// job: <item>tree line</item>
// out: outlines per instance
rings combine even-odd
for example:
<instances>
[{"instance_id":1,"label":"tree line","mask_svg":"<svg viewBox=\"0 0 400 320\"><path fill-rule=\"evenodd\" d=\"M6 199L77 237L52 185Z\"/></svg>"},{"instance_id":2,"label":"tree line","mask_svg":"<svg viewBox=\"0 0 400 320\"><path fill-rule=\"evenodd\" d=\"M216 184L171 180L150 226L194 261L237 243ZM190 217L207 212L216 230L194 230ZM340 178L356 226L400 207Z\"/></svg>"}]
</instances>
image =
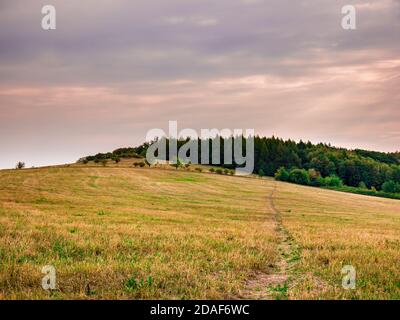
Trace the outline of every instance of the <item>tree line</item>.
<instances>
[{"instance_id":1,"label":"tree line","mask_svg":"<svg viewBox=\"0 0 400 320\"><path fill-rule=\"evenodd\" d=\"M331 185L342 185L356 188L369 189L394 193L400 193L400 152L388 153L358 149L352 150L344 148L338 148L325 143L314 144L310 142L287 140L275 137L266 137L254 136L254 173L263 176L278 176L285 169L290 177L291 172L293 179L288 181L318 186ZM94 156L85 157L88 161L101 160L107 158L111 159L117 157L145 157L147 149L152 142L147 142L135 148L121 148L109 153L101 153ZM224 144L227 139L222 137L216 137L208 140L210 147L216 138L220 140L220 150L221 166L233 170L238 164L223 165L224 153ZM177 140L178 148L188 142L190 138ZM246 137L240 137L243 141L243 154L245 154ZM198 138L199 158L200 164L201 140ZM168 152L165 160L168 160ZM167 139L167 150L169 143Z\"/></svg>"}]
</instances>

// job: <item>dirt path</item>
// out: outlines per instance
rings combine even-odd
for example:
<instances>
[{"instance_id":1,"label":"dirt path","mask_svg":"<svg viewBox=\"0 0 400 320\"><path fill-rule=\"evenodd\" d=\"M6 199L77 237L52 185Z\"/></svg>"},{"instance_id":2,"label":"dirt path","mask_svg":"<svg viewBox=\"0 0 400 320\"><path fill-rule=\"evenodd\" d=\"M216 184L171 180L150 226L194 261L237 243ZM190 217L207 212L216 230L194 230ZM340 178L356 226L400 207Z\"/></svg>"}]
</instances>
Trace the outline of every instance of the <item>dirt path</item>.
<instances>
[{"instance_id":1,"label":"dirt path","mask_svg":"<svg viewBox=\"0 0 400 320\"><path fill-rule=\"evenodd\" d=\"M268 198L270 207L274 216L277 234L278 232L279 243L278 245L279 259L275 266L275 272L270 274L259 272L255 273L251 279L247 280L245 288L240 295L240 299L256 299L263 300L288 299L287 295L291 279L291 272L294 266L299 259L300 258L297 246L287 230L282 223L282 214L276 207L274 203L274 195L278 185L275 183L274 188Z\"/></svg>"}]
</instances>

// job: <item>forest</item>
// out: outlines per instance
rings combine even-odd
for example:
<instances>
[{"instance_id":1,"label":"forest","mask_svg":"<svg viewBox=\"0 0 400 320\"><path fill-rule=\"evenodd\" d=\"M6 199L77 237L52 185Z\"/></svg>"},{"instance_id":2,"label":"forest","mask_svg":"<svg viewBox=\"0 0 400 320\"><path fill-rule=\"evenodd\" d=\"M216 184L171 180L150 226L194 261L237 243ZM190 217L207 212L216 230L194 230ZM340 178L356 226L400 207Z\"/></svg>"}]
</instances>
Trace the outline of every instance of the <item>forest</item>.
<instances>
[{"instance_id":1,"label":"forest","mask_svg":"<svg viewBox=\"0 0 400 320\"><path fill-rule=\"evenodd\" d=\"M347 191L364 193L368 194L373 193L384 196L388 194L400 194L400 152L388 153L357 149L353 150L335 147L325 143L314 144L310 142L287 140L275 137L266 137L254 136L254 173L260 176L274 176L280 180L307 185L337 188ZM147 142L137 147L131 148L121 148L108 153L102 153L84 158L88 161L99 161L103 159L113 159L121 157L145 157L147 149L152 142ZM220 139L220 150L221 166L232 170L238 165L234 164L223 165L224 153L224 143L228 138L216 137L208 140L211 146L215 139ZM178 147L188 142L189 138L178 140ZM248 138L242 137L234 137L243 139L243 153ZM201 151L201 142L199 138L198 144Z\"/></svg>"}]
</instances>

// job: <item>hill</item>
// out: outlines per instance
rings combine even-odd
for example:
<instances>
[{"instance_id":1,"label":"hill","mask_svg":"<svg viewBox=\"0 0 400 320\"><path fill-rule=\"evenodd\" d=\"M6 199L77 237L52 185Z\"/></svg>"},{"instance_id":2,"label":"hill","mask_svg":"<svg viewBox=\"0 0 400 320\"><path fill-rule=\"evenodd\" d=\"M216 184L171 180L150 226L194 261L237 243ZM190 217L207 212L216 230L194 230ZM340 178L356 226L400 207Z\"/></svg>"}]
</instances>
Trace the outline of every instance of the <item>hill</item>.
<instances>
[{"instance_id":1,"label":"hill","mask_svg":"<svg viewBox=\"0 0 400 320\"><path fill-rule=\"evenodd\" d=\"M369 195L400 199L400 153L387 153L357 149L353 150L333 147L329 144L316 144L279 139L274 137L268 138L256 136L254 140L254 173L263 176L274 176L281 180L310 186L334 188L338 190ZM147 142L136 148L121 148L109 153L101 153L81 159L81 161L93 161L98 162L107 159L118 159L122 157L129 157L133 158L144 157L151 142ZM209 145L220 139L220 163L224 163L225 139L220 136L209 140ZM201 163L201 140L198 140L199 158L197 163ZM186 143L189 139L182 139L177 142L179 148ZM237 168L238 164L234 163L223 167L230 169ZM243 140L243 146L247 143L246 138L236 137ZM165 160L170 160L167 155ZM167 148L169 141L167 139Z\"/></svg>"},{"instance_id":2,"label":"hill","mask_svg":"<svg viewBox=\"0 0 400 320\"><path fill-rule=\"evenodd\" d=\"M237 298L288 299L308 298L400 299L400 282L398 270L400 235L400 201L355 195L279 182L269 178L239 177L194 171L193 167L187 169L132 167L131 158L118 163L108 164L104 167L100 164L78 164L48 168L0 171L0 298L23 299L41 298L60 299L121 299L214 299ZM42 268L47 265L55 266L57 273L57 288L50 292L41 289ZM341 287L342 279L341 269L345 265L353 265L357 271L357 289L345 290Z\"/></svg>"}]
</instances>

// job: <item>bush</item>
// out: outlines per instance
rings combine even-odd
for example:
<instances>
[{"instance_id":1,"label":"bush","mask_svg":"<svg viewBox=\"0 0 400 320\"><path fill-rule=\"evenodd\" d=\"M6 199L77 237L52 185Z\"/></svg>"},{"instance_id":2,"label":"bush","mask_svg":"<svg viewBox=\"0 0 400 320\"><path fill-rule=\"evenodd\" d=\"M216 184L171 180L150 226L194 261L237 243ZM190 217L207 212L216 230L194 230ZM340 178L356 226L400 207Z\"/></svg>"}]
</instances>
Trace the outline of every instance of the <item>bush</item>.
<instances>
[{"instance_id":1,"label":"bush","mask_svg":"<svg viewBox=\"0 0 400 320\"><path fill-rule=\"evenodd\" d=\"M21 169L25 168L25 163L20 161L20 163L19 161L16 165L16 169Z\"/></svg>"},{"instance_id":2,"label":"bush","mask_svg":"<svg viewBox=\"0 0 400 320\"><path fill-rule=\"evenodd\" d=\"M318 171L314 169L310 169L309 168L308 173L310 180L310 185L314 186L319 187L323 185L323 179Z\"/></svg>"},{"instance_id":3,"label":"bush","mask_svg":"<svg viewBox=\"0 0 400 320\"><path fill-rule=\"evenodd\" d=\"M218 174L223 174L223 170L220 168L219 168L214 171Z\"/></svg>"},{"instance_id":4,"label":"bush","mask_svg":"<svg viewBox=\"0 0 400 320\"><path fill-rule=\"evenodd\" d=\"M196 171L201 172L204 170L201 168L195 168Z\"/></svg>"},{"instance_id":5,"label":"bush","mask_svg":"<svg viewBox=\"0 0 400 320\"><path fill-rule=\"evenodd\" d=\"M109 162L105 159L104 158L101 162L101 163L104 168L107 164Z\"/></svg>"},{"instance_id":6,"label":"bush","mask_svg":"<svg viewBox=\"0 0 400 320\"><path fill-rule=\"evenodd\" d=\"M84 164L88 164L89 161L86 159L85 159L81 162Z\"/></svg>"},{"instance_id":7,"label":"bush","mask_svg":"<svg viewBox=\"0 0 400 320\"><path fill-rule=\"evenodd\" d=\"M289 181L297 184L306 185L310 185L310 178L307 171L303 169L294 169L290 171L289 177Z\"/></svg>"},{"instance_id":8,"label":"bush","mask_svg":"<svg viewBox=\"0 0 400 320\"><path fill-rule=\"evenodd\" d=\"M258 173L258 174L260 177L264 177L265 175L265 171L264 173L263 169L260 169Z\"/></svg>"},{"instance_id":9,"label":"bush","mask_svg":"<svg viewBox=\"0 0 400 320\"><path fill-rule=\"evenodd\" d=\"M368 189L365 183L366 182L361 181L358 186L358 188L363 189Z\"/></svg>"},{"instance_id":10,"label":"bush","mask_svg":"<svg viewBox=\"0 0 400 320\"><path fill-rule=\"evenodd\" d=\"M113 157L113 162L114 160L116 164L117 162L117 164L122 160L118 157Z\"/></svg>"},{"instance_id":11,"label":"bush","mask_svg":"<svg viewBox=\"0 0 400 320\"><path fill-rule=\"evenodd\" d=\"M281 181L289 181L289 173L284 167L280 167L275 174L275 179Z\"/></svg>"},{"instance_id":12,"label":"bush","mask_svg":"<svg viewBox=\"0 0 400 320\"><path fill-rule=\"evenodd\" d=\"M210 168L209 171L213 173L214 171L215 173L215 169L214 168Z\"/></svg>"},{"instance_id":13,"label":"bush","mask_svg":"<svg viewBox=\"0 0 400 320\"><path fill-rule=\"evenodd\" d=\"M390 180L383 183L382 188L383 191L387 193L400 193L400 184L395 182L396 181Z\"/></svg>"},{"instance_id":14,"label":"bush","mask_svg":"<svg viewBox=\"0 0 400 320\"><path fill-rule=\"evenodd\" d=\"M229 169L224 169L224 174L228 175L230 171Z\"/></svg>"},{"instance_id":15,"label":"bush","mask_svg":"<svg viewBox=\"0 0 400 320\"><path fill-rule=\"evenodd\" d=\"M337 176L333 175L324 178L324 186L335 187L339 187L343 186L343 181Z\"/></svg>"}]
</instances>

